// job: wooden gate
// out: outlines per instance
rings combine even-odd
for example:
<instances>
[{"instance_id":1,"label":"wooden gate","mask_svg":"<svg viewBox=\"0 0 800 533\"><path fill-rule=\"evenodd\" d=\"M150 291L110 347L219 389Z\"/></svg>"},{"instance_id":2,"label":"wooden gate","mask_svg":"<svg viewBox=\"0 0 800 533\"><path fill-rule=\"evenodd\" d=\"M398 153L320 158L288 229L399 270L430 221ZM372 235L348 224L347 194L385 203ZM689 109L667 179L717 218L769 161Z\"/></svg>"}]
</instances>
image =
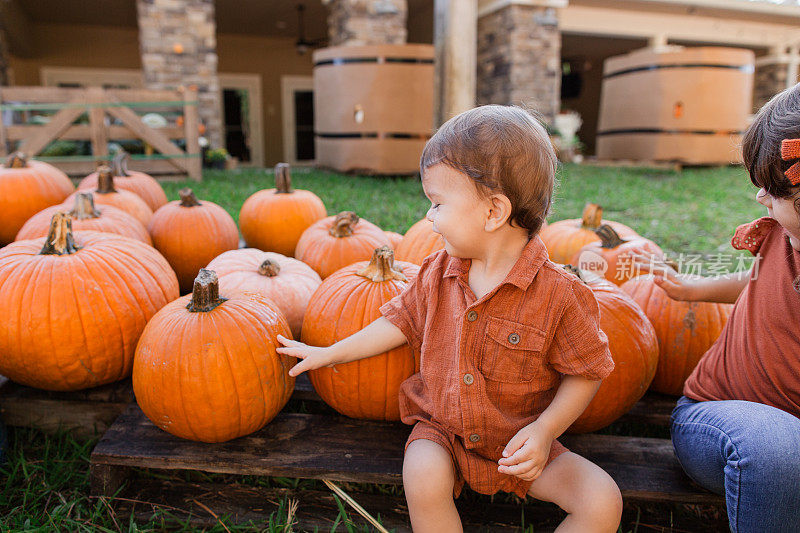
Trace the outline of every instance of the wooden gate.
<instances>
[{"instance_id":1,"label":"wooden gate","mask_svg":"<svg viewBox=\"0 0 800 533\"><path fill-rule=\"evenodd\" d=\"M104 89L99 87L75 88L27 87L0 87L0 112L5 120L0 120L0 157L12 150L21 150L31 157L37 156L54 140L90 141L92 156L36 157L51 163L70 175L85 175L94 171L97 161L110 159L108 144L110 140L140 140L153 149L154 153L146 155L133 155L133 169L152 174L187 174L194 180L202 179L202 163L199 146L199 128L197 91L192 88L176 90ZM157 111L179 117L174 123L168 122L167 126L155 128L146 125L134 110L150 112ZM18 119L30 118L32 112L55 111L44 124L14 123ZM185 139L184 150L172 141L178 139ZM88 124L74 123L88 113Z\"/></svg>"}]
</instances>

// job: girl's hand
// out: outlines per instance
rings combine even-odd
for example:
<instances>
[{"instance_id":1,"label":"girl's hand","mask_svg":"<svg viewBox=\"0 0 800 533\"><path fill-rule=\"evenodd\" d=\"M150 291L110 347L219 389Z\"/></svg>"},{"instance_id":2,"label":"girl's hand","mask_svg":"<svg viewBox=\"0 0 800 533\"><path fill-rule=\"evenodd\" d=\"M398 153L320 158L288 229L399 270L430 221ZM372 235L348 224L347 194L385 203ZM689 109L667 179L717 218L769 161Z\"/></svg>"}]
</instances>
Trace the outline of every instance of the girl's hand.
<instances>
[{"instance_id":1,"label":"girl's hand","mask_svg":"<svg viewBox=\"0 0 800 533\"><path fill-rule=\"evenodd\" d=\"M644 273L652 273L655 284L662 288L671 299L681 301L696 301L698 288L702 281L681 276L672 265L656 255L641 248L633 248L629 254L633 261L634 271Z\"/></svg>"},{"instance_id":2,"label":"girl's hand","mask_svg":"<svg viewBox=\"0 0 800 533\"><path fill-rule=\"evenodd\" d=\"M288 339L278 334L277 339L284 346L276 348L276 352L301 359L301 361L292 367L289 371L290 376L295 377L303 372L327 366L331 366L338 362L335 358L331 347L318 347L310 346L298 341Z\"/></svg>"},{"instance_id":3,"label":"girl's hand","mask_svg":"<svg viewBox=\"0 0 800 533\"><path fill-rule=\"evenodd\" d=\"M515 476L526 481L532 481L539 477L545 466L550 453L553 437L546 432L539 430L535 422L523 428L509 441L503 452L503 456L498 462L498 472Z\"/></svg>"}]
</instances>

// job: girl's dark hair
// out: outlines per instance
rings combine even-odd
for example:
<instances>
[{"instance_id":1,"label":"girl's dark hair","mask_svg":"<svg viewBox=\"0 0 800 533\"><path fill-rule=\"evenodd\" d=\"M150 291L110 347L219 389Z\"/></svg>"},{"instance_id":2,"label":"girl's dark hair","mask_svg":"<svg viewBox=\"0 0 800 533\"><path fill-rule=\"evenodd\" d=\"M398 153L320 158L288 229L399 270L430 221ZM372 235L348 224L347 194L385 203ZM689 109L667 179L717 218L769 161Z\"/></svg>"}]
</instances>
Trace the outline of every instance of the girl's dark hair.
<instances>
[{"instance_id":1,"label":"girl's dark hair","mask_svg":"<svg viewBox=\"0 0 800 533\"><path fill-rule=\"evenodd\" d=\"M798 160L783 161L781 157L781 142L785 139L800 138L800 83L793 87L785 90L775 96L758 111L751 126L745 132L742 144L743 162L755 187L764 188L773 198L787 198L797 192L784 172ZM794 207L798 209L798 201Z\"/></svg>"}]
</instances>

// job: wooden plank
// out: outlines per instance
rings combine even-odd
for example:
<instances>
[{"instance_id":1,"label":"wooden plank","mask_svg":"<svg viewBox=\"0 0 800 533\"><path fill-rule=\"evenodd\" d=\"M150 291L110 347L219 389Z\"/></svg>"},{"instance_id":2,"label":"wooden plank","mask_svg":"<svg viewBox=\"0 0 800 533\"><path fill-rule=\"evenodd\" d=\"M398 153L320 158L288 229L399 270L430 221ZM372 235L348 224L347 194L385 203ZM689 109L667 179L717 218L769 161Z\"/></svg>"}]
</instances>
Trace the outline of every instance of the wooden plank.
<instances>
[{"instance_id":1,"label":"wooden plank","mask_svg":"<svg viewBox=\"0 0 800 533\"><path fill-rule=\"evenodd\" d=\"M72 88L29 86L11 86L3 88L2 103L19 102L42 103L58 103L72 100L83 95L86 89L82 88ZM173 90L129 89L105 89L106 94L121 102L155 102L182 101L182 96L180 92Z\"/></svg>"},{"instance_id":2,"label":"wooden plank","mask_svg":"<svg viewBox=\"0 0 800 533\"><path fill-rule=\"evenodd\" d=\"M117 466L183 470L188 469L219 473L263 475L321 479L325 478L338 481L399 484L401 480L403 446L411 428L402 424L373 422L326 415L281 413L261 431L223 444L198 443L177 438L155 427L133 403L108 430L92 454L91 463ZM563 436L563 442L567 447L600 465L617 481L624 497L640 500L702 503L718 502L721 498L693 485L683 472L675 457L669 439L638 438L590 434Z\"/></svg>"},{"instance_id":3,"label":"wooden plank","mask_svg":"<svg viewBox=\"0 0 800 533\"><path fill-rule=\"evenodd\" d=\"M59 111L53 116L48 124L41 126L37 133L22 141L20 149L26 153L29 157L33 157L43 150L48 144L62 133L81 115L87 110L81 107L69 107Z\"/></svg>"},{"instance_id":4,"label":"wooden plank","mask_svg":"<svg viewBox=\"0 0 800 533\"><path fill-rule=\"evenodd\" d=\"M97 107L93 107L89 110L90 130L90 136L93 156L98 157L103 157L108 155L108 132L105 123L105 113L102 108ZM90 103L99 104L105 100L103 89L99 87L91 87L87 89L87 96Z\"/></svg>"},{"instance_id":5,"label":"wooden plank","mask_svg":"<svg viewBox=\"0 0 800 533\"><path fill-rule=\"evenodd\" d=\"M197 91L189 88L184 90L183 97L187 104L183 107L186 146L186 153L200 155L199 138L199 125L198 110ZM189 165L187 169L189 174L192 178L198 181L202 179L202 160L198 157L188 161Z\"/></svg>"},{"instance_id":6,"label":"wooden plank","mask_svg":"<svg viewBox=\"0 0 800 533\"><path fill-rule=\"evenodd\" d=\"M75 124L66 129L59 137L60 140L90 140L91 136L91 130L89 125L85 124ZM6 127L7 135L9 140L20 140L30 135L41 128L41 126L33 125L16 125ZM121 125L111 125L107 126L108 134L108 138L112 140L123 140L140 139L131 129ZM166 127L157 129L165 136L170 139L183 139L185 135L184 127Z\"/></svg>"},{"instance_id":7,"label":"wooden plank","mask_svg":"<svg viewBox=\"0 0 800 533\"><path fill-rule=\"evenodd\" d=\"M146 126L136 114L131 109L122 107L110 107L105 109L109 114L119 119L142 139L150 144L157 150L166 155L184 155L184 152L157 130ZM178 168L188 172L189 168L186 160L179 158L166 160L171 164Z\"/></svg>"},{"instance_id":8,"label":"wooden plank","mask_svg":"<svg viewBox=\"0 0 800 533\"><path fill-rule=\"evenodd\" d=\"M677 402L677 397L670 396L653 392L648 392L640 401L636 403L632 409L618 420L619 422L640 423L664 426L670 426L671 422L671 413Z\"/></svg>"},{"instance_id":9,"label":"wooden plank","mask_svg":"<svg viewBox=\"0 0 800 533\"><path fill-rule=\"evenodd\" d=\"M322 398L315 391L306 373L304 373L296 378L295 383L294 391L292 395L292 400L297 400L317 402L323 402Z\"/></svg>"}]
</instances>

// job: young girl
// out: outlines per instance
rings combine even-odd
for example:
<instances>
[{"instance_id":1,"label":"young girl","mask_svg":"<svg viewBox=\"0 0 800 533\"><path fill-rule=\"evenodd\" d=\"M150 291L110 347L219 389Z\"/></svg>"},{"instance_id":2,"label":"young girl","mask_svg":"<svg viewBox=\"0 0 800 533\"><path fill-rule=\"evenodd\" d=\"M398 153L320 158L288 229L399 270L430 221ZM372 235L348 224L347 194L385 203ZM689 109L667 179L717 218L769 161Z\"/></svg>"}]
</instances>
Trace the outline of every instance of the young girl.
<instances>
[{"instance_id":1,"label":"young girl","mask_svg":"<svg viewBox=\"0 0 800 533\"><path fill-rule=\"evenodd\" d=\"M500 490L553 502L569 513L558 531L617 531L622 505L617 485L600 467L567 450L556 440L585 409L604 378L613 368L606 337L599 328L599 309L591 291L578 279L550 262L538 233L550 208L557 160L544 128L526 112L514 107L486 106L467 111L445 123L426 145L421 160L422 186L431 204L427 217L445 241L445 249L429 256L405 291L380 309L383 316L359 332L328 347L313 347L282 338L279 352L303 359L289 372L295 376L307 370L344 363L379 354L407 342L421 357L421 371L404 381L399 396L403 423L415 424L404 451L403 481L413 530L439 533L462 530L454 502L465 482L478 492L492 494Z\"/></svg>"},{"instance_id":2,"label":"young girl","mask_svg":"<svg viewBox=\"0 0 800 533\"><path fill-rule=\"evenodd\" d=\"M725 495L730 526L733 532L800 532L800 84L776 96L759 111L743 139L743 160L753 183L759 188L755 199L767 208L768 216L737 228L732 245L758 255L752 271L716 278L686 279L669 269L656 274L656 282L675 300L736 303L721 337L706 353L685 383L683 394L672 414L672 439L678 459L690 477L713 492ZM640 254L635 263L647 270L650 258Z\"/></svg>"}]
</instances>

